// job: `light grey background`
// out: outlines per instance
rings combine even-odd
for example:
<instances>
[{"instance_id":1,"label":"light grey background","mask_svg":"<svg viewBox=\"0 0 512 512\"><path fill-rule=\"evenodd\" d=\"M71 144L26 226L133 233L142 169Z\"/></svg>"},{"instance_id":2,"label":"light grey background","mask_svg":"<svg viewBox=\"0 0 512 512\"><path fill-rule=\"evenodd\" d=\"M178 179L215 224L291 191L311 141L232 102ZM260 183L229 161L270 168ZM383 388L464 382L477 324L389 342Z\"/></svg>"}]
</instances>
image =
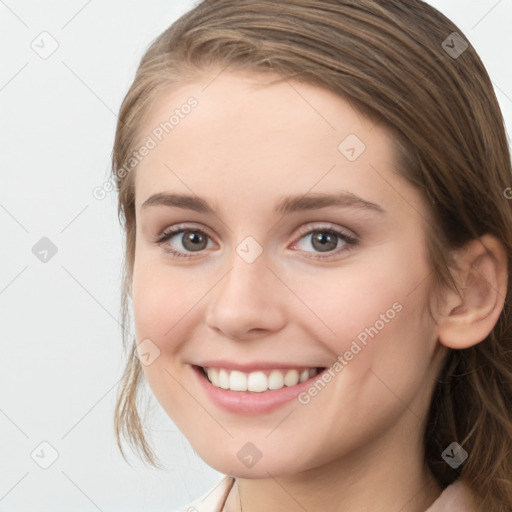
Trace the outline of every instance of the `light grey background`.
<instances>
[{"instance_id":1,"label":"light grey background","mask_svg":"<svg viewBox=\"0 0 512 512\"><path fill-rule=\"evenodd\" d=\"M149 469L131 455L132 468L123 461L115 444L112 419L117 388L124 362L119 323L119 297L122 255L122 234L118 223L114 191L99 201L91 192L109 178L109 164L118 109L134 75L139 60L150 41L196 3L189 0L121 2L112 0L66 1L26 1L0 0L0 232L1 236L0 283L0 511L172 511L206 493L222 476L203 462L153 398L154 445L167 471ZM429 2L454 20L476 48L490 73L510 134L512 125L512 0L438 0ZM44 264L32 253L33 246L43 237L49 238L59 251ZM60 455L48 469L43 469L34 461L47 462L52 451L39 443L48 442ZM46 59L44 53L58 43L58 49Z\"/></svg>"}]
</instances>

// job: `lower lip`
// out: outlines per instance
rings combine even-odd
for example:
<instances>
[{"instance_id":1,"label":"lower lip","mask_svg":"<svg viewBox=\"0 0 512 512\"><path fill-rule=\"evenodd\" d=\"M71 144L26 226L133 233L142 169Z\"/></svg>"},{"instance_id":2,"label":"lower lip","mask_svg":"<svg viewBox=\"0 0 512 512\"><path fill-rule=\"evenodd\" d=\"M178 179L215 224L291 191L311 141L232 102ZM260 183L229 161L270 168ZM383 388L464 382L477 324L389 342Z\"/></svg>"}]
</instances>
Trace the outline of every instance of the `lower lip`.
<instances>
[{"instance_id":1,"label":"lower lip","mask_svg":"<svg viewBox=\"0 0 512 512\"><path fill-rule=\"evenodd\" d=\"M309 388L313 382L322 376L323 371L305 381L289 387L286 386L277 390L268 390L264 392L234 391L216 387L210 382L200 367L192 366L193 372L204 390L211 401L218 406L228 412L247 415L257 415L271 412L291 401L297 398L299 394Z\"/></svg>"}]
</instances>

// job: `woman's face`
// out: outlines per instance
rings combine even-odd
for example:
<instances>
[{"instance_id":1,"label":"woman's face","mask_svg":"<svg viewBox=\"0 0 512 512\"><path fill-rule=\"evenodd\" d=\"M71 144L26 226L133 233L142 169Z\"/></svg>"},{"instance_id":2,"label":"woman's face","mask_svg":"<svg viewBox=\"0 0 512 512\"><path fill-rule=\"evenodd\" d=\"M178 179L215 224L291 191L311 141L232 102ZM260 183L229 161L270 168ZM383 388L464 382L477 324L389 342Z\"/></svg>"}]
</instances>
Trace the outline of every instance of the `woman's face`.
<instances>
[{"instance_id":1,"label":"woman's face","mask_svg":"<svg viewBox=\"0 0 512 512\"><path fill-rule=\"evenodd\" d=\"M429 277L425 237L426 208L419 193L396 173L392 138L334 94L323 89L292 81L263 86L256 83L257 75L217 71L202 82L192 83L161 96L144 119L140 140L147 147L136 171L136 244L132 294L137 340L146 378L159 402L205 462L224 474L257 478L294 473L336 462L375 457L374 452L396 458L421 448L421 434L434 382L444 353L427 310ZM173 228L185 230L156 243ZM213 385L199 367L210 368ZM327 369L321 375L311 376L314 368ZM248 384L253 391L240 391Z\"/></svg>"}]
</instances>

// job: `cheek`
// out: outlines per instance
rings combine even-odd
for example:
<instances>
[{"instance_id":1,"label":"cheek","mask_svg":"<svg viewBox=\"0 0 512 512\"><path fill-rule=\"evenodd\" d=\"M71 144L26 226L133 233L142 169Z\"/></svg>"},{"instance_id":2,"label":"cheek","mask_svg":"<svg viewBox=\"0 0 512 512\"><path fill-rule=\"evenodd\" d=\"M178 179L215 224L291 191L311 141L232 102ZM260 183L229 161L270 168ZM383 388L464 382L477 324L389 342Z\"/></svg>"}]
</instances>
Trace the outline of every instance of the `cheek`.
<instances>
[{"instance_id":1,"label":"cheek","mask_svg":"<svg viewBox=\"0 0 512 512\"><path fill-rule=\"evenodd\" d=\"M430 361L429 357L434 348L435 332L427 311L426 277L429 273L426 264L416 254L416 265L404 265L399 255L400 251L396 250L383 252L365 261L359 260L352 265L328 270L324 274L318 273L311 279L296 279L292 288L308 308L301 314L296 310L293 321L301 323L302 330L311 332L312 339L318 339L333 355L333 362L338 355L345 356L354 378L372 367L377 367L394 381L397 369L408 368L423 374Z\"/></svg>"},{"instance_id":2,"label":"cheek","mask_svg":"<svg viewBox=\"0 0 512 512\"><path fill-rule=\"evenodd\" d=\"M174 271L170 268L149 259L140 258L135 261L133 276L132 289L133 315L138 339L151 338L158 344L173 327L200 298L199 290L190 281L189 274L178 269ZM168 339L174 337L167 334Z\"/></svg>"},{"instance_id":3,"label":"cheek","mask_svg":"<svg viewBox=\"0 0 512 512\"><path fill-rule=\"evenodd\" d=\"M313 385L299 398L303 408L305 436L307 429L316 428L321 438L332 440L331 449L344 449L346 440L338 438L340 429L346 433L346 439L363 440L380 429L384 429L395 421L405 406L421 395L432 364L432 357L435 347L435 327L427 313L426 272L419 259L416 266L403 266L398 258L387 259L383 254L378 266L356 265L351 269L340 270L339 274L332 272L315 280L315 289L311 288L311 282L304 282L298 293L322 321L308 313L307 318L298 316L302 331L307 330L333 354L330 376L326 376L325 384ZM316 424L314 411L319 411L328 420L320 425ZM318 454L328 456L322 441L318 441ZM417 402L410 406L421 415L421 407Z\"/></svg>"},{"instance_id":4,"label":"cheek","mask_svg":"<svg viewBox=\"0 0 512 512\"><path fill-rule=\"evenodd\" d=\"M133 314L137 343L150 339L151 343L141 346L148 347L152 359L150 363L141 365L143 372L156 398L176 424L185 429L187 424L182 421L188 416L190 396L182 390L180 383L184 378L180 355L180 349L191 334L197 321L194 315L199 308L192 309L202 295L198 289L191 285L180 270L173 271L169 268L148 259L138 258L134 266L132 289Z\"/></svg>"},{"instance_id":5,"label":"cheek","mask_svg":"<svg viewBox=\"0 0 512 512\"><path fill-rule=\"evenodd\" d=\"M330 345L338 354L348 339L354 338L377 322L380 331L382 327L381 315L384 315L385 325L399 316L398 311L403 303L409 299L405 297L410 284L408 276L399 276L396 270L385 264L381 258L381 264L372 266L358 261L352 265L343 266L337 269L326 269L324 273L318 272L312 277L290 278L295 280L293 289L309 311L296 317L295 321L302 319L317 328L317 336Z\"/></svg>"},{"instance_id":6,"label":"cheek","mask_svg":"<svg viewBox=\"0 0 512 512\"><path fill-rule=\"evenodd\" d=\"M394 254L382 254L378 265L354 265L353 269L340 271L339 277L332 273L323 281L316 281L315 294L304 286L301 291L306 301L329 328L322 326L322 336L317 337L333 354L331 393L322 394L316 402L319 407L342 420L344 410L356 411L361 420L368 421L367 415L372 411L383 418L392 413L394 406L402 404L398 397L406 401L410 400L425 380L432 363L432 356L435 349L435 326L428 315L427 302L427 281L428 271L418 258L417 265L404 266ZM333 396L341 397L344 407L332 400Z\"/></svg>"}]
</instances>

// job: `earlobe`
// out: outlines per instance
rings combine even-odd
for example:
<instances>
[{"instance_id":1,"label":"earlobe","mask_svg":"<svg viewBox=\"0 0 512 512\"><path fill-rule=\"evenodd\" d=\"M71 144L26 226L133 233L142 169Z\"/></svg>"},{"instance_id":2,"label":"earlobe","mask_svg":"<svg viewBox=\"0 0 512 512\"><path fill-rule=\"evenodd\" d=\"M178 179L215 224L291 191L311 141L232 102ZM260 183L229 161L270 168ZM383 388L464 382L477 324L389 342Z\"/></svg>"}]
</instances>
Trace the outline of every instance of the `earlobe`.
<instances>
[{"instance_id":1,"label":"earlobe","mask_svg":"<svg viewBox=\"0 0 512 512\"><path fill-rule=\"evenodd\" d=\"M459 285L460 295L449 289L444 302L444 308L440 315L438 322L438 337L440 342L447 347L455 349L463 349L477 344L485 339L493 329L502 311L506 296L508 275L507 253L502 243L494 236L487 234L478 239L470 241L459 254L458 259L460 270L455 278Z\"/></svg>"}]
</instances>

